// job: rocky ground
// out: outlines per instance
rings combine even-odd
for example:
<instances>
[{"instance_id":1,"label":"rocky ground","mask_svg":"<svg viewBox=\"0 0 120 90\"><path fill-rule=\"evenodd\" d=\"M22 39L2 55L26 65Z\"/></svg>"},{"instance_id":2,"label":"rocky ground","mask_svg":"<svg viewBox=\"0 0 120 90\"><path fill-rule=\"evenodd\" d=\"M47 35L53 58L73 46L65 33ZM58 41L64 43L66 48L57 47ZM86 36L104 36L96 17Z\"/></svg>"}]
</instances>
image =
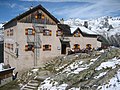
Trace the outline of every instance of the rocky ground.
<instances>
[{"instance_id":1,"label":"rocky ground","mask_svg":"<svg viewBox=\"0 0 120 90\"><path fill-rule=\"evenodd\" d=\"M80 53L66 56L60 56L53 59L55 60L52 60L46 63L43 67L35 68L26 72L17 80L8 84L12 86L9 89L10 90L119 90L120 86L120 49L118 48L108 48L110 49L99 51L95 51L88 54L84 53ZM0 90L8 90L8 89L4 89L8 87L8 85L5 86L1 87Z\"/></svg>"}]
</instances>

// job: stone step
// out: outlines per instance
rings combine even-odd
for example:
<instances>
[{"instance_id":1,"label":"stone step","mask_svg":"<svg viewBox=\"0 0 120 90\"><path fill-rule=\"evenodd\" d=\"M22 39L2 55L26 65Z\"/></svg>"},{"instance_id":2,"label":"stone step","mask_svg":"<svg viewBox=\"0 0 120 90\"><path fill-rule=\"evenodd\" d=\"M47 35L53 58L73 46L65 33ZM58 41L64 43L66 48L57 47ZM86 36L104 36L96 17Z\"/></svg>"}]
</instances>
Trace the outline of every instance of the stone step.
<instances>
[{"instance_id":1,"label":"stone step","mask_svg":"<svg viewBox=\"0 0 120 90\"><path fill-rule=\"evenodd\" d=\"M38 83L40 82L36 80L32 80L29 82L34 83Z\"/></svg>"},{"instance_id":2,"label":"stone step","mask_svg":"<svg viewBox=\"0 0 120 90\"><path fill-rule=\"evenodd\" d=\"M24 88L32 89L36 89L38 87L30 86L25 86Z\"/></svg>"},{"instance_id":3,"label":"stone step","mask_svg":"<svg viewBox=\"0 0 120 90\"><path fill-rule=\"evenodd\" d=\"M29 86L38 87L39 83L32 83L30 82L26 85Z\"/></svg>"},{"instance_id":4,"label":"stone step","mask_svg":"<svg viewBox=\"0 0 120 90\"><path fill-rule=\"evenodd\" d=\"M22 89L20 90L33 90L35 89L26 88L24 88Z\"/></svg>"}]
</instances>

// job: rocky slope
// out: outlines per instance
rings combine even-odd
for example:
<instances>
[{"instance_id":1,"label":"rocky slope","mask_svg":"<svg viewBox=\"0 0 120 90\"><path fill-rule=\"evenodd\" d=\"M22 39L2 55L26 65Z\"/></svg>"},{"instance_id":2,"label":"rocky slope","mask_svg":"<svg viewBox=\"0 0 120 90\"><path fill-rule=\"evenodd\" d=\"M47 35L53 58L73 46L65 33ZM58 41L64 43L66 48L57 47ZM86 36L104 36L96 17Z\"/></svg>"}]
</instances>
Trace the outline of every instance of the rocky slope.
<instances>
[{"instance_id":1,"label":"rocky slope","mask_svg":"<svg viewBox=\"0 0 120 90\"><path fill-rule=\"evenodd\" d=\"M12 82L7 85L0 88L0 90L4 90L9 87L10 87L9 90L113 90L111 89L119 90L120 86L120 48L113 48L113 47L106 50L98 51L94 51L87 54L85 53L79 53L71 55L63 56L59 56L48 62L42 67L40 67L34 68L26 72L17 80Z\"/></svg>"}]
</instances>

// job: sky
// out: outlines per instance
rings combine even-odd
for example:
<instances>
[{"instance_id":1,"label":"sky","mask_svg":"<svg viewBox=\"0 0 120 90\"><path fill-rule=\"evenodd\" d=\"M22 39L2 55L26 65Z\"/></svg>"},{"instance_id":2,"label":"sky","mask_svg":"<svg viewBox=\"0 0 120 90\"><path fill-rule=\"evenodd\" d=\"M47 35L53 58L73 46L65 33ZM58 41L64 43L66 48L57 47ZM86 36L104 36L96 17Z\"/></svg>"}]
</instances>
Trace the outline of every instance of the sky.
<instances>
[{"instance_id":1,"label":"sky","mask_svg":"<svg viewBox=\"0 0 120 90\"><path fill-rule=\"evenodd\" d=\"M0 23L3 23L12 19L13 18L26 11L29 10L30 6L36 6L40 4L44 7L53 15L59 20L62 18L64 18L64 20L66 20L70 18L74 18L87 19L98 18L104 16L120 16L120 0L0 0Z\"/></svg>"}]
</instances>

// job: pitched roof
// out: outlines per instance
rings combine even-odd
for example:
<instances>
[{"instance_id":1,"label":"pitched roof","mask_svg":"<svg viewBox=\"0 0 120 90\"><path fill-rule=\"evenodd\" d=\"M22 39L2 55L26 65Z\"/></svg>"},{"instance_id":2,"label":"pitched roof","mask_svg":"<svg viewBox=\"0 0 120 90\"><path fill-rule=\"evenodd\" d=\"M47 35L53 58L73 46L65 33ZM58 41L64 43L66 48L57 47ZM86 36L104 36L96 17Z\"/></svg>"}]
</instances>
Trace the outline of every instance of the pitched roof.
<instances>
[{"instance_id":1,"label":"pitched roof","mask_svg":"<svg viewBox=\"0 0 120 90\"><path fill-rule=\"evenodd\" d=\"M83 26L73 26L69 29L71 29L71 33L73 34L77 31L79 30L82 35L86 37L96 37L98 35L95 33Z\"/></svg>"},{"instance_id":2,"label":"pitched roof","mask_svg":"<svg viewBox=\"0 0 120 90\"><path fill-rule=\"evenodd\" d=\"M66 36L71 35L70 26L69 26L66 24L58 24L58 28L62 30L63 32L63 34L68 35Z\"/></svg>"},{"instance_id":3,"label":"pitched roof","mask_svg":"<svg viewBox=\"0 0 120 90\"><path fill-rule=\"evenodd\" d=\"M57 23L58 23L60 22L56 19L58 18L56 18L45 9L42 5L39 5L35 7L31 9L30 9L27 11L23 13L18 16L17 16L9 21L5 24L4 25L4 26L12 22L12 21L19 20L33 12L39 9L41 9L43 11L51 18Z\"/></svg>"}]
</instances>

